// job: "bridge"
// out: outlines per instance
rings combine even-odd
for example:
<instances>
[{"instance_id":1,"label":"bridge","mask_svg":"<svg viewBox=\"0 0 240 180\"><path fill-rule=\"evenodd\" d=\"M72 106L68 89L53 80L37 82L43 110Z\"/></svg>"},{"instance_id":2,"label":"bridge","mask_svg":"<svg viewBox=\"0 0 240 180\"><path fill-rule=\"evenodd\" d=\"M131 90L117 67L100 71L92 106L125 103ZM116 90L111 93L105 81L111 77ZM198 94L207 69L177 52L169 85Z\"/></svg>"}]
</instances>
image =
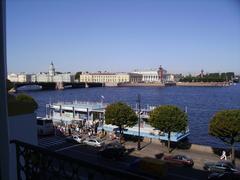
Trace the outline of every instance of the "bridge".
<instances>
[{"instance_id":1,"label":"bridge","mask_svg":"<svg viewBox=\"0 0 240 180\"><path fill-rule=\"evenodd\" d=\"M14 86L13 90L17 91L17 90L19 87L35 85L41 86L41 89L44 90L62 90L66 88L66 87L71 88L83 88L100 87L104 87L105 85L104 83L86 82L87 83L83 82L13 82Z\"/></svg>"}]
</instances>

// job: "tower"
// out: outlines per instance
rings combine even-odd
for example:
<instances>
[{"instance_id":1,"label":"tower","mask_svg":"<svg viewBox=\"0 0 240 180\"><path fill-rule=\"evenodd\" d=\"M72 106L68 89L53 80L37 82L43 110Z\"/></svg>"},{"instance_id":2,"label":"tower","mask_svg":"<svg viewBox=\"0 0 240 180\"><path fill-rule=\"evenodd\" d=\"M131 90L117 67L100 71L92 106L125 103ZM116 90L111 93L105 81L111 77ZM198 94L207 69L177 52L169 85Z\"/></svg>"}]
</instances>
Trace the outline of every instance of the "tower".
<instances>
[{"instance_id":1,"label":"tower","mask_svg":"<svg viewBox=\"0 0 240 180\"><path fill-rule=\"evenodd\" d=\"M158 76L161 83L163 82L163 69L161 65L160 66L158 70Z\"/></svg>"},{"instance_id":2,"label":"tower","mask_svg":"<svg viewBox=\"0 0 240 180\"><path fill-rule=\"evenodd\" d=\"M204 75L204 70L202 68L200 76L202 79Z\"/></svg>"},{"instance_id":3,"label":"tower","mask_svg":"<svg viewBox=\"0 0 240 180\"><path fill-rule=\"evenodd\" d=\"M53 62L52 61L49 67L49 76L54 76L55 74L55 70Z\"/></svg>"}]
</instances>

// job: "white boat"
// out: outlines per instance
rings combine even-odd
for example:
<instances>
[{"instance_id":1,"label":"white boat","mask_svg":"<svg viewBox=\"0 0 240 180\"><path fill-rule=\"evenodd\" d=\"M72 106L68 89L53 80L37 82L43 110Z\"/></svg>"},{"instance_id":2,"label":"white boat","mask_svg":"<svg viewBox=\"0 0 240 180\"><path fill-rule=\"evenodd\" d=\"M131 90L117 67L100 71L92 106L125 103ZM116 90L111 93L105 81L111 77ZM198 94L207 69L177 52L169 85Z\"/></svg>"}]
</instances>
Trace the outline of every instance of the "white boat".
<instances>
[{"instance_id":1,"label":"white boat","mask_svg":"<svg viewBox=\"0 0 240 180\"><path fill-rule=\"evenodd\" d=\"M103 130L112 132L113 131L118 132L118 127L113 125L108 125L104 123L104 119L105 109L108 104L104 103L94 102L89 102L75 101L73 102L60 102L51 104L47 104L46 107L47 117L52 119L54 124L57 125L61 124L67 126L71 124L75 124L87 126L98 125L97 130ZM149 117L149 113L153 110L155 106L147 106L146 108L142 108L140 118L141 118L140 125L140 136L148 138L152 138L156 139L167 140L167 134L160 131L156 129L149 125L146 121ZM188 127L185 132L171 132L171 141L177 142L182 139L186 138L190 133ZM138 124L133 127L128 127L124 128L124 134L132 135L137 136L138 134ZM132 109L137 113L140 112L135 108Z\"/></svg>"}]
</instances>

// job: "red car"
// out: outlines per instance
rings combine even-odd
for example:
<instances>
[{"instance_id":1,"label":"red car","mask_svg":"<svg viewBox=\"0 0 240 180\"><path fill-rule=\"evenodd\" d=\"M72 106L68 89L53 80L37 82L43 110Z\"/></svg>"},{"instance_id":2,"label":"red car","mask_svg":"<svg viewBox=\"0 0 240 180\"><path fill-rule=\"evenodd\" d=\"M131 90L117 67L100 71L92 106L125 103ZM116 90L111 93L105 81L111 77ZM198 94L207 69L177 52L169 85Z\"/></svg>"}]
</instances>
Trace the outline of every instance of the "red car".
<instances>
[{"instance_id":1,"label":"red car","mask_svg":"<svg viewBox=\"0 0 240 180\"><path fill-rule=\"evenodd\" d=\"M164 159L167 163L175 165L183 166L188 167L192 167L194 164L193 160L183 155L174 155L172 156L165 156Z\"/></svg>"}]
</instances>

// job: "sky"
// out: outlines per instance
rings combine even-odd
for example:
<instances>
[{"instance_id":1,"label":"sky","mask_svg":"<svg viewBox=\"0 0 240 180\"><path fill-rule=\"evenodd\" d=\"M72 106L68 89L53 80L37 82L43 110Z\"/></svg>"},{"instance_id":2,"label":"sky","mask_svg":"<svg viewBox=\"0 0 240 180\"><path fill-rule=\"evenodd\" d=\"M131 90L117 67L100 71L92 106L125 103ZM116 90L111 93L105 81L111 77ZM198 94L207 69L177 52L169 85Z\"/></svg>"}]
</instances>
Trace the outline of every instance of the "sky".
<instances>
[{"instance_id":1,"label":"sky","mask_svg":"<svg viewBox=\"0 0 240 180\"><path fill-rule=\"evenodd\" d=\"M99 71L120 72L128 72L138 69L145 69L158 68L160 64L170 73L199 73L202 69L206 72L224 72L231 71L240 74L240 0L134 0L7 0L6 12L7 44L7 58L8 72L25 72L29 73L47 71L52 60L57 71L68 72L86 71L93 72Z\"/></svg>"}]
</instances>

